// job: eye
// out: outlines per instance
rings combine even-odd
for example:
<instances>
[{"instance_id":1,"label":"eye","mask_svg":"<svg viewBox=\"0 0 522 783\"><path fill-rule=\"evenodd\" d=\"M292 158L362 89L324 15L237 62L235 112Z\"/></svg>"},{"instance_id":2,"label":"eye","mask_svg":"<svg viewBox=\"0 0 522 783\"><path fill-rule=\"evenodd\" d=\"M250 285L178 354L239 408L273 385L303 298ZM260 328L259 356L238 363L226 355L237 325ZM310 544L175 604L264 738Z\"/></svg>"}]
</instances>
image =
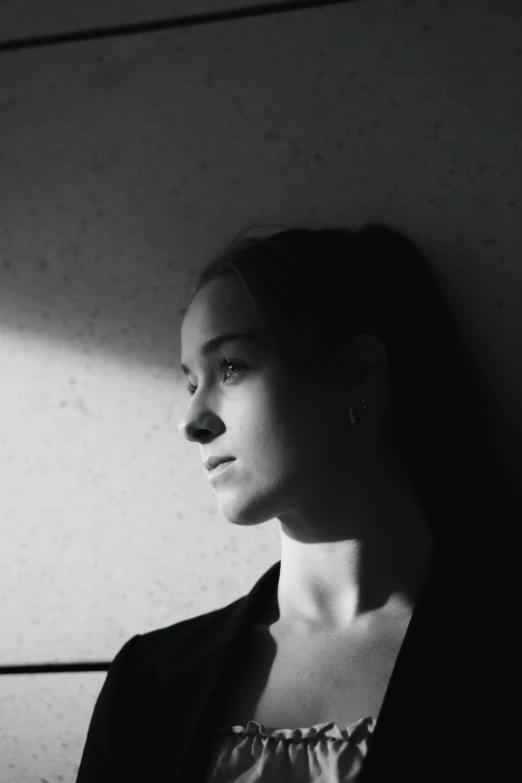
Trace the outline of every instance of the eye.
<instances>
[{"instance_id":1,"label":"eye","mask_svg":"<svg viewBox=\"0 0 522 783\"><path fill-rule=\"evenodd\" d=\"M242 370L246 370L246 366L243 363L228 357L219 357L217 361L214 365L214 368L221 372L225 371L229 367L234 367L237 369L233 372L229 376L224 378L222 382L225 382ZM187 389L192 397L197 389L192 384L188 384Z\"/></svg>"}]
</instances>

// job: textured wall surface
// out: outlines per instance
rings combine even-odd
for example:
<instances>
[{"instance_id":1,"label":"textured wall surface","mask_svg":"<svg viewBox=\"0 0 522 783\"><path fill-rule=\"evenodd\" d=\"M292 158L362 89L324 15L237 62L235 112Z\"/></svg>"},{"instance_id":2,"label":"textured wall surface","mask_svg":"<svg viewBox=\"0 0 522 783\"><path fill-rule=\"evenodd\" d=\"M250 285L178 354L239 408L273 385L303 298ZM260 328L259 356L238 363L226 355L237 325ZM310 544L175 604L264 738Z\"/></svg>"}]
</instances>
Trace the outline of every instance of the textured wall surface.
<instances>
[{"instance_id":1,"label":"textured wall surface","mask_svg":"<svg viewBox=\"0 0 522 783\"><path fill-rule=\"evenodd\" d=\"M436 268L465 337L510 425L514 441L522 442L520 345L522 330L520 97L522 18L518 2L363 1L147 34L0 54L0 517L4 544L0 557L0 665L111 660L127 638L224 605L245 593L280 554L277 522L240 530L220 518L195 445L182 439L177 429L189 399L179 365L179 328L201 265L236 232L248 224L317 220L355 225L370 219L389 222L405 230L436 257ZM73 781L103 673L0 675L0 783ZM167 2L94 2L77 9L58 1L46 4L46 16L30 13L33 2L0 2L0 39L171 15ZM191 14L210 7L202 1L190 5ZM176 12L187 13L188 3L176 3Z\"/></svg>"}]
</instances>

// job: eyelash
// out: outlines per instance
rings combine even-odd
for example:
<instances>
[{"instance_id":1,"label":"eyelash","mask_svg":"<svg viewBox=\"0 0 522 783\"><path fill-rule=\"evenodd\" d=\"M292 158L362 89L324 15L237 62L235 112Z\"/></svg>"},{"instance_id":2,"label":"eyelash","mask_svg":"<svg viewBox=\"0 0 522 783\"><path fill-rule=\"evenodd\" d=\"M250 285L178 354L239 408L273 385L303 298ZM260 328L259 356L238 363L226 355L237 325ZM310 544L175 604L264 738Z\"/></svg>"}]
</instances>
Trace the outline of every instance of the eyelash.
<instances>
[{"instance_id":1,"label":"eyelash","mask_svg":"<svg viewBox=\"0 0 522 783\"><path fill-rule=\"evenodd\" d=\"M233 373L233 376L237 374L238 370L245 369L244 365L239 362L228 357L218 357L218 361L214 364L214 368L221 372L230 365L236 367L236 372ZM187 386L187 390L191 396L195 393L196 389L190 382ZM223 383L230 379L224 378Z\"/></svg>"}]
</instances>

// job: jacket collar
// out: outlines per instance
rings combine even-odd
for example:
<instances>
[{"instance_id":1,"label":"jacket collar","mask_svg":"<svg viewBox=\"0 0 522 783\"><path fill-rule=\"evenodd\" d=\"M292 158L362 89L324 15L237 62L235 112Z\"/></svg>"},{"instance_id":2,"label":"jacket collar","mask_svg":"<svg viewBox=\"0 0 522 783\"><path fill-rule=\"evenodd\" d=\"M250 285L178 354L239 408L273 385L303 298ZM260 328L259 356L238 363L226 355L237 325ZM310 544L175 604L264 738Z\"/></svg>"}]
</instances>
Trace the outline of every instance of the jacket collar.
<instances>
[{"instance_id":1,"label":"jacket collar","mask_svg":"<svg viewBox=\"0 0 522 783\"><path fill-rule=\"evenodd\" d=\"M156 654L154 669L161 681L166 683L173 678L181 676L187 668L204 665L206 659L213 658L228 648L240 632L255 622L257 617L266 605L276 595L280 572L281 561L276 561L257 581L249 593L224 607L185 621L184 626L178 624L176 636L168 639Z\"/></svg>"}]
</instances>

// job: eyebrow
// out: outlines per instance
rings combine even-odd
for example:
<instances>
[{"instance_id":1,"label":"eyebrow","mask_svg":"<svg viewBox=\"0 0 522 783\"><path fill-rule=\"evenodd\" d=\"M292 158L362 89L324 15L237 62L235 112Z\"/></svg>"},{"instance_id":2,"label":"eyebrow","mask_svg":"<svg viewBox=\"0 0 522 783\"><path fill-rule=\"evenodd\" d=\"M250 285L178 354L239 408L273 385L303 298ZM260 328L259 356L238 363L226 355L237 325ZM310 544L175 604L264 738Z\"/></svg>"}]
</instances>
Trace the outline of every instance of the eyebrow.
<instances>
[{"instance_id":1,"label":"eyebrow","mask_svg":"<svg viewBox=\"0 0 522 783\"><path fill-rule=\"evenodd\" d=\"M202 345L199 350L199 355L203 358L217 350L222 343L240 340L262 341L263 337L258 334L242 332L237 333L229 333L212 338ZM183 363L180 365L184 375L190 373L190 369Z\"/></svg>"}]
</instances>

